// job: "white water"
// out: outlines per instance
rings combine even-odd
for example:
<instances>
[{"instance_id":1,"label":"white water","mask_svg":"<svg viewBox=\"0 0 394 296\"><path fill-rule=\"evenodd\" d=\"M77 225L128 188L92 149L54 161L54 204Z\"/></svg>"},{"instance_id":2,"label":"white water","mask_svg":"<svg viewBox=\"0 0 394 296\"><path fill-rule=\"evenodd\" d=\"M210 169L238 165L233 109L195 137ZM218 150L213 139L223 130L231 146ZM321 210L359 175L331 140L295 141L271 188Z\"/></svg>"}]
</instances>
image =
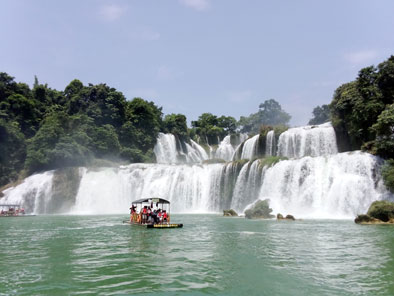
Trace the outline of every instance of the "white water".
<instances>
[{"instance_id":1,"label":"white water","mask_svg":"<svg viewBox=\"0 0 394 296\"><path fill-rule=\"evenodd\" d=\"M307 126L292 128L284 132L279 136L278 147L278 155L290 158L300 158L306 156L319 156L335 154L338 152L337 147L335 132L330 122L325 124L314 126Z\"/></svg>"},{"instance_id":2,"label":"white water","mask_svg":"<svg viewBox=\"0 0 394 296\"><path fill-rule=\"evenodd\" d=\"M256 135L251 138L245 141L242 151L241 158L242 159L252 159L255 155L256 157L258 145L259 135Z\"/></svg>"},{"instance_id":3,"label":"white water","mask_svg":"<svg viewBox=\"0 0 394 296\"><path fill-rule=\"evenodd\" d=\"M3 192L5 196L0 201L1 204L21 204L25 208L26 212L31 213L47 213L47 206L51 199L52 182L54 171L48 171L43 173L33 175L25 179L23 183L15 187L9 188Z\"/></svg>"},{"instance_id":4,"label":"white water","mask_svg":"<svg viewBox=\"0 0 394 296\"><path fill-rule=\"evenodd\" d=\"M315 128L307 127L294 129L282 138L282 153L295 156L305 154L327 154L324 156L299 158L280 162L270 168L262 167L260 159L242 166L238 163L218 164L206 165L192 164L209 158L204 149L195 142L186 145L187 152L177 152L174 135L160 134L155 150L158 161L168 164L133 164L116 168L86 169L81 170L81 178L74 206L69 209L72 214L94 214L127 213L131 201L141 198L152 197L159 197L171 200L173 212L217 212L230 207L241 213L248 204L256 200L270 198L274 213L291 214L297 217L331 218L353 218L357 213L365 213L370 203L376 200L394 198L383 186L379 171L382 161L378 158L366 153L358 152L336 154L333 147L335 138L329 125L323 125ZM48 206L51 202L53 171L41 173L25 179L24 183L4 191L5 196L0 202L21 204L28 210L37 214L50 212ZM257 149L258 135L244 142L242 156L251 160ZM191 164L175 164L183 159ZM231 153L218 151L227 157ZM267 154L274 154L273 150L267 149ZM268 147L276 147L267 142ZM228 144L229 138L223 141Z\"/></svg>"},{"instance_id":5,"label":"white water","mask_svg":"<svg viewBox=\"0 0 394 296\"><path fill-rule=\"evenodd\" d=\"M82 178L79 192L76 198L76 205L70 212L78 214L86 214L125 213L130 206L131 201L142 198L156 197L168 199L172 202L172 206L171 210L177 212L202 212L218 210L210 206L215 202L215 198L220 198L219 191L220 182L216 179L220 177L221 165L192 166L186 165L132 164L127 166L123 166L118 169L101 169L99 172L86 170Z\"/></svg>"},{"instance_id":6,"label":"white water","mask_svg":"<svg viewBox=\"0 0 394 296\"><path fill-rule=\"evenodd\" d=\"M276 155L276 145L275 134L273 130L272 130L268 132L266 136L266 150L265 155L268 156L272 156Z\"/></svg>"},{"instance_id":7,"label":"white water","mask_svg":"<svg viewBox=\"0 0 394 296\"><path fill-rule=\"evenodd\" d=\"M154 148L154 152L156 156L157 163L164 163L169 164L178 162L178 154L176 146L176 140L174 135L170 134L159 133L158 137L157 142Z\"/></svg>"},{"instance_id":8,"label":"white water","mask_svg":"<svg viewBox=\"0 0 394 296\"><path fill-rule=\"evenodd\" d=\"M373 201L382 199L389 195L381 181L374 176L379 173L380 159L369 154L357 151L350 153L342 153L326 157L306 157L296 160L288 160L282 161L266 171L260 193L260 199L270 199L272 207L275 213L290 214L302 217L325 218L353 218L358 214L366 212L369 206Z\"/></svg>"},{"instance_id":9,"label":"white water","mask_svg":"<svg viewBox=\"0 0 394 296\"><path fill-rule=\"evenodd\" d=\"M232 136L228 135L221 141L215 153L215 158L220 159L226 160L227 161L231 161L235 150L233 146L231 144L231 137Z\"/></svg>"}]
</instances>

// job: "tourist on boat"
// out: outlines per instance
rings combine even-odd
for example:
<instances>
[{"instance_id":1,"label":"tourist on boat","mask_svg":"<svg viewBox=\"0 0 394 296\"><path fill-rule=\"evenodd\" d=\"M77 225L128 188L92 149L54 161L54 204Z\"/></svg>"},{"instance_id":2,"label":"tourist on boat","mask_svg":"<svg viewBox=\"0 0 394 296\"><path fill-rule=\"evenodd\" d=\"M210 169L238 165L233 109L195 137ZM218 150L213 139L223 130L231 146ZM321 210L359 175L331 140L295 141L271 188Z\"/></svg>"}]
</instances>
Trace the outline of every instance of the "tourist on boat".
<instances>
[{"instance_id":1,"label":"tourist on boat","mask_svg":"<svg viewBox=\"0 0 394 296\"><path fill-rule=\"evenodd\" d=\"M141 223L144 224L146 223L147 219L147 206L144 206L143 210L142 211L142 217L141 221L142 219Z\"/></svg>"},{"instance_id":2,"label":"tourist on boat","mask_svg":"<svg viewBox=\"0 0 394 296\"><path fill-rule=\"evenodd\" d=\"M165 209L163 212L163 221L166 222L167 222L167 213Z\"/></svg>"}]
</instances>

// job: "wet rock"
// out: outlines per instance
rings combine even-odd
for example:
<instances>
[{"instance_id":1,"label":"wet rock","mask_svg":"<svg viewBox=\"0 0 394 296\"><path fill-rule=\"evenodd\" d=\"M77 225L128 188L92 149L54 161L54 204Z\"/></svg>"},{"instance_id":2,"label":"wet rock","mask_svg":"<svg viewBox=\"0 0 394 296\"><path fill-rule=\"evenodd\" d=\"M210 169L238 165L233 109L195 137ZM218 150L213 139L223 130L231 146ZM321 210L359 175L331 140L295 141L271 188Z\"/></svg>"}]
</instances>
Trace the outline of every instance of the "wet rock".
<instances>
[{"instance_id":1,"label":"wet rock","mask_svg":"<svg viewBox=\"0 0 394 296\"><path fill-rule=\"evenodd\" d=\"M286 215L285 219L287 220L291 220L295 221L295 220L294 216L290 215Z\"/></svg>"},{"instance_id":2,"label":"wet rock","mask_svg":"<svg viewBox=\"0 0 394 296\"><path fill-rule=\"evenodd\" d=\"M370 206L368 210L367 215L380 220L384 222L388 222L390 219L394 219L394 204L393 202L385 201L374 201Z\"/></svg>"},{"instance_id":3,"label":"wet rock","mask_svg":"<svg viewBox=\"0 0 394 296\"><path fill-rule=\"evenodd\" d=\"M260 200L255 203L251 208L245 211L245 218L252 219L267 219L274 218L275 216L271 214L272 210L269 206L269 200L267 199L265 200Z\"/></svg>"},{"instance_id":4,"label":"wet rock","mask_svg":"<svg viewBox=\"0 0 394 296\"><path fill-rule=\"evenodd\" d=\"M223 210L223 216L236 216L237 218L238 214L232 209L228 209L230 210Z\"/></svg>"},{"instance_id":5,"label":"wet rock","mask_svg":"<svg viewBox=\"0 0 394 296\"><path fill-rule=\"evenodd\" d=\"M386 223L380 220L365 214L360 214L362 215L358 215L355 219L355 223L360 224L384 224Z\"/></svg>"}]
</instances>

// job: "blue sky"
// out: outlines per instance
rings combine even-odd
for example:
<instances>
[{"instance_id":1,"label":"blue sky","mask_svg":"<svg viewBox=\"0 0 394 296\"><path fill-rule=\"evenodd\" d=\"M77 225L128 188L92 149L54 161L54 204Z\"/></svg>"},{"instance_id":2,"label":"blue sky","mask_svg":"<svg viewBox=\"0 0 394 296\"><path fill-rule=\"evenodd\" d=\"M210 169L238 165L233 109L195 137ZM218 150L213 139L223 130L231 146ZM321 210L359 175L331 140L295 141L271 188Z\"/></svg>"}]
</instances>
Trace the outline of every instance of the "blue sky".
<instances>
[{"instance_id":1,"label":"blue sky","mask_svg":"<svg viewBox=\"0 0 394 296\"><path fill-rule=\"evenodd\" d=\"M140 97L150 100L163 107L164 113L184 113L189 121L194 120L203 112L240 117L257 111L259 103L274 97L292 117L291 125L303 125L309 120L314 107L331 101L334 90L341 84L353 80L360 68L381 62L394 53L394 0L332 0L328 1L304 0L271 1L255 0L176 0L104 1L0 0L0 70L14 76L16 80L32 84L36 74L41 83L47 83L50 87L62 90L74 78L80 79L84 84L104 82L124 93L127 98Z\"/></svg>"}]
</instances>

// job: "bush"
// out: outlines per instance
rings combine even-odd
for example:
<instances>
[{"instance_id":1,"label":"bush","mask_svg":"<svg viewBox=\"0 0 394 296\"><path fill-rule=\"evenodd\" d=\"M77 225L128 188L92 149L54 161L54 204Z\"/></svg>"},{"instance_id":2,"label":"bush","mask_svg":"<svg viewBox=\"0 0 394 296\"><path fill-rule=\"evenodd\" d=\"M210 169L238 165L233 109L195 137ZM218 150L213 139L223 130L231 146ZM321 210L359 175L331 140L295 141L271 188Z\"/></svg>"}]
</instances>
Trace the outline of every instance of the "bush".
<instances>
[{"instance_id":1,"label":"bush","mask_svg":"<svg viewBox=\"0 0 394 296\"><path fill-rule=\"evenodd\" d=\"M245 211L245 217L249 219L258 218L265 219L274 218L275 216L271 214L272 210L269 206L269 200L267 199L265 200L259 200L259 201L255 203L253 207Z\"/></svg>"}]
</instances>

